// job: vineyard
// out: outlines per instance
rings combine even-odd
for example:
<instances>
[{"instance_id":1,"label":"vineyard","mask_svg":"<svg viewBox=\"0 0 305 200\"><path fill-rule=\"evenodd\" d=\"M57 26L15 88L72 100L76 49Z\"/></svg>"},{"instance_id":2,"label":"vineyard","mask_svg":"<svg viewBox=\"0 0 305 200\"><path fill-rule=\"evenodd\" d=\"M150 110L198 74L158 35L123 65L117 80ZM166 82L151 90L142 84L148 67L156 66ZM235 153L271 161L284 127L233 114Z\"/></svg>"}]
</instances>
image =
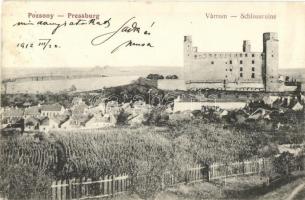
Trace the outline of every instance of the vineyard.
<instances>
[{"instance_id":1,"label":"vineyard","mask_svg":"<svg viewBox=\"0 0 305 200\"><path fill-rule=\"evenodd\" d=\"M38 167L42 171L52 170L56 170L56 167L59 160L58 157L58 149L56 146L56 144L49 141L40 141L34 138L30 137L17 137L9 140L1 140L0 147L0 155L1 161L7 165L21 164L28 165L33 165Z\"/></svg>"},{"instance_id":2,"label":"vineyard","mask_svg":"<svg viewBox=\"0 0 305 200\"><path fill-rule=\"evenodd\" d=\"M3 165L25 164L36 166L39 170L50 172L58 179L65 178L70 178L82 176L89 177L98 177L113 174L113 175L126 173L137 174L150 173L154 170L184 170L188 164L198 162L213 162L224 161L227 159L238 159L238 155L245 154L250 143L244 135L234 135L235 133L221 129L221 127L203 125L197 129L193 129L192 124L185 124L186 128L172 131L168 130L159 131L152 127L130 128L114 128L102 130L88 130L64 132L53 132L49 137L41 137L25 136L13 137L6 140L1 140L0 155ZM175 138L172 134L176 134ZM218 133L222 130L221 134Z\"/></svg>"},{"instance_id":3,"label":"vineyard","mask_svg":"<svg viewBox=\"0 0 305 200\"><path fill-rule=\"evenodd\" d=\"M3 180L8 180L7 184L0 184L0 191L4 189L15 195L15 191L6 185L17 185L18 191L27 190L26 183L20 184L17 178L24 177L23 181L27 183L27 180L37 181L34 177L45 177L42 179L62 180L82 177L89 178L94 181L109 175L116 176L123 174L127 174L132 177L144 176L155 181L149 188L158 188L163 174L169 171L176 174L180 174L196 162L204 166L217 162L224 163L239 159L239 155L244 155L251 150L252 143L243 134L226 130L216 125L199 124L177 122L180 128L162 129L152 126L133 128L112 128L100 130L79 130L60 132L53 132L48 136L36 136L24 135L11 137L0 140L0 158L2 162L0 165L0 178ZM39 187L50 188L49 183L43 182L42 186L37 183ZM16 179L10 178L13 173Z\"/></svg>"},{"instance_id":4,"label":"vineyard","mask_svg":"<svg viewBox=\"0 0 305 200\"><path fill-rule=\"evenodd\" d=\"M158 165L169 159L171 148L170 142L163 137L149 133L146 134L133 132L116 129L116 131L112 130L102 132L100 131L96 131L85 134L86 133L71 132L63 134L58 133L54 134L57 142L62 145L66 159L61 172L63 177L73 177L77 176L97 177L109 174L137 173L141 170L145 170L157 163Z\"/></svg>"},{"instance_id":5,"label":"vineyard","mask_svg":"<svg viewBox=\"0 0 305 200\"><path fill-rule=\"evenodd\" d=\"M40 139L29 136L22 136L1 141L1 159L5 165L24 164L37 166L39 170L52 172L57 178L68 177L76 177L80 176L93 177L104 176L108 174L137 173L143 173L147 172L153 167L157 166L165 169L169 167L168 163L170 159L173 159L173 150L170 142L165 138L157 134L149 133L140 133L137 129L125 131L121 129L105 131L83 131L82 133L76 132L54 133L50 138Z\"/></svg>"}]
</instances>

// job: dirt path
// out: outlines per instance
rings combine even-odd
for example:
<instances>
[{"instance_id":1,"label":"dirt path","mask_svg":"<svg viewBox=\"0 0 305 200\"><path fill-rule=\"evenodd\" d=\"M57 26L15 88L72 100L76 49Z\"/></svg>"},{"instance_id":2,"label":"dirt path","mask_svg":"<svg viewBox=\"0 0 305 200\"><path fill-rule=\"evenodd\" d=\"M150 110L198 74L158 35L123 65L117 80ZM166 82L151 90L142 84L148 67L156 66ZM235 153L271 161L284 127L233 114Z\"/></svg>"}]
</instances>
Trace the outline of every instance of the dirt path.
<instances>
[{"instance_id":1,"label":"dirt path","mask_svg":"<svg viewBox=\"0 0 305 200\"><path fill-rule=\"evenodd\" d=\"M305 186L305 182L301 184L294 188L294 189L291 193L286 199L287 200L293 200L293 199Z\"/></svg>"}]
</instances>

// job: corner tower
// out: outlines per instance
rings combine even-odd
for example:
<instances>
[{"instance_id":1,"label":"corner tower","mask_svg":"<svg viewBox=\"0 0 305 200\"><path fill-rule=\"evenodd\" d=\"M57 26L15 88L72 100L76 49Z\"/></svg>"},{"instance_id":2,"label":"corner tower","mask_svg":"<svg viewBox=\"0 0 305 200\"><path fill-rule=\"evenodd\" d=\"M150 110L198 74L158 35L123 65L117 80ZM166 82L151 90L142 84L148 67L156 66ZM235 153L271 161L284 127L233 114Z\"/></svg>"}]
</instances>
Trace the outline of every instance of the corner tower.
<instances>
[{"instance_id":1,"label":"corner tower","mask_svg":"<svg viewBox=\"0 0 305 200\"><path fill-rule=\"evenodd\" d=\"M244 40L243 43L243 52L251 52L251 44L249 40Z\"/></svg>"},{"instance_id":2,"label":"corner tower","mask_svg":"<svg viewBox=\"0 0 305 200\"><path fill-rule=\"evenodd\" d=\"M278 90L278 40L277 33L272 33L268 32L263 34L263 68L262 73L265 89L267 92L276 91Z\"/></svg>"},{"instance_id":3,"label":"corner tower","mask_svg":"<svg viewBox=\"0 0 305 200\"><path fill-rule=\"evenodd\" d=\"M186 82L190 80L191 80L190 73L193 55L192 38L191 36L184 36L184 79Z\"/></svg>"}]
</instances>

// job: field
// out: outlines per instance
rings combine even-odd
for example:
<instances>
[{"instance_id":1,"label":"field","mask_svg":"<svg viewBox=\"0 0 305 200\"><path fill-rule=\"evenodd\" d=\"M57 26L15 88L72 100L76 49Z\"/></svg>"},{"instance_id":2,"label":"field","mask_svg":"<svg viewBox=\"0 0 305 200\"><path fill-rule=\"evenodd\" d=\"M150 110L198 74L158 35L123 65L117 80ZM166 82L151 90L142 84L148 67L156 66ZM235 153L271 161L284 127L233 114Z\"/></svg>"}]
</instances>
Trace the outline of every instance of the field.
<instances>
[{"instance_id":1,"label":"field","mask_svg":"<svg viewBox=\"0 0 305 200\"><path fill-rule=\"evenodd\" d=\"M117 76L113 77L109 77L87 78L77 79L55 80L38 81L20 82L7 82L7 89L6 93L12 94L19 93L37 93L54 92L52 93L68 90L74 85L76 87L76 91L79 92L89 91L101 89L105 87L112 87L129 84L133 81L139 78L138 76Z\"/></svg>"}]
</instances>

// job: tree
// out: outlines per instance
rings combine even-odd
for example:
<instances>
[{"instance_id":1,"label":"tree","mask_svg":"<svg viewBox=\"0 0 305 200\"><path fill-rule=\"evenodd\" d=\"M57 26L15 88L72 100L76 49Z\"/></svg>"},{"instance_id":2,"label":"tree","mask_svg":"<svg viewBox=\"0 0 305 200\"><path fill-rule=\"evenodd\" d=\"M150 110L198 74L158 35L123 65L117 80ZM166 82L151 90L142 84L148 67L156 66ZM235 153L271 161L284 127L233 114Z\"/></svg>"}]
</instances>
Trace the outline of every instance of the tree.
<instances>
[{"instance_id":1,"label":"tree","mask_svg":"<svg viewBox=\"0 0 305 200\"><path fill-rule=\"evenodd\" d=\"M147 77L147 79L155 80L164 79L164 76L163 75L155 74L149 74Z\"/></svg>"},{"instance_id":2,"label":"tree","mask_svg":"<svg viewBox=\"0 0 305 200\"><path fill-rule=\"evenodd\" d=\"M70 91L76 91L77 89L75 85L73 85L70 87Z\"/></svg>"},{"instance_id":3,"label":"tree","mask_svg":"<svg viewBox=\"0 0 305 200\"><path fill-rule=\"evenodd\" d=\"M281 153L279 157L275 158L273 164L275 168L275 171L281 175L287 176L288 175L292 172L295 164L295 160L293 154L290 153L286 151L286 152Z\"/></svg>"},{"instance_id":4,"label":"tree","mask_svg":"<svg viewBox=\"0 0 305 200\"><path fill-rule=\"evenodd\" d=\"M166 79L178 79L178 76L176 75L168 75L167 74Z\"/></svg>"}]
</instances>

